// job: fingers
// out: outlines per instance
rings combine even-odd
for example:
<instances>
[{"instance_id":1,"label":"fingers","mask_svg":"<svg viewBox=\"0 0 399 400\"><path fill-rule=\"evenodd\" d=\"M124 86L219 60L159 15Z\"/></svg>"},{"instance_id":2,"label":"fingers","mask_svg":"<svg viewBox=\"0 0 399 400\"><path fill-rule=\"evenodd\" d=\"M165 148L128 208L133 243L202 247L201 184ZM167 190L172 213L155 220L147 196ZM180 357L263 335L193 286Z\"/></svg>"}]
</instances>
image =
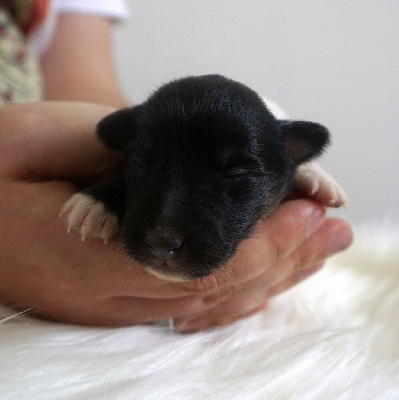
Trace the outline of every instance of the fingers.
<instances>
[{"instance_id":1,"label":"fingers","mask_svg":"<svg viewBox=\"0 0 399 400\"><path fill-rule=\"evenodd\" d=\"M273 286L268 290L268 297L272 297L284 292L313 275L322 269L325 263L321 261L321 262L317 263L311 267L306 268L292 274L280 282Z\"/></svg>"},{"instance_id":2,"label":"fingers","mask_svg":"<svg viewBox=\"0 0 399 400\"><path fill-rule=\"evenodd\" d=\"M317 231L306 240L292 253L267 269L259 276L244 283L220 289L216 294L208 296L214 298L215 307L207 309L196 315L190 315L180 318L175 321L176 330L183 332L190 332L207 329L217 326L225 325L252 314L257 311L265 308L269 298L289 289L318 271L323 267L325 258L348 247L353 239L353 234L349 225L344 221L337 219L327 219Z\"/></svg>"},{"instance_id":3,"label":"fingers","mask_svg":"<svg viewBox=\"0 0 399 400\"><path fill-rule=\"evenodd\" d=\"M270 276L274 275L274 280L269 291L269 296L273 296L283 292L312 275L322 268L327 257L345 249L353 242L353 232L350 226L344 221L337 219L329 219L320 229L293 254L276 265L269 272Z\"/></svg>"},{"instance_id":4,"label":"fingers","mask_svg":"<svg viewBox=\"0 0 399 400\"><path fill-rule=\"evenodd\" d=\"M0 141L1 161L0 170L4 167L8 167L8 172L27 179L61 177L80 178L99 173L107 168L114 162L110 152L96 139L95 130L97 122L113 110L109 107L96 104L73 102L40 102L35 103L12 105L0 109L0 126L2 126L2 135Z\"/></svg>"},{"instance_id":5,"label":"fingers","mask_svg":"<svg viewBox=\"0 0 399 400\"><path fill-rule=\"evenodd\" d=\"M236 321L250 316L267 308L268 302L264 301L254 303L252 308L248 307L243 307L243 302L238 299L235 302L227 303L209 310L205 313L194 316L174 319L174 328L176 332L185 333L191 333L228 325Z\"/></svg>"},{"instance_id":6,"label":"fingers","mask_svg":"<svg viewBox=\"0 0 399 400\"><path fill-rule=\"evenodd\" d=\"M286 257L279 260L269 267L265 276L270 286L274 286L287 279L290 279L294 285L296 279L300 280L301 275L301 271L311 267L324 260L329 256L347 247L352 241L352 231L349 225L344 221L337 219L327 219L322 226L293 252ZM299 274L297 278L294 277Z\"/></svg>"},{"instance_id":7,"label":"fingers","mask_svg":"<svg viewBox=\"0 0 399 400\"><path fill-rule=\"evenodd\" d=\"M263 288L248 294L244 293L220 304L215 298L210 299L193 296L185 298L167 299L145 299L137 297L117 297L97 303L95 310L80 313L79 320L73 322L87 325L108 326L124 326L138 323L142 324L170 318L174 319L176 330L183 332L202 330L217 326L226 325L236 320L247 316L266 307L265 294L267 290Z\"/></svg>"}]
</instances>

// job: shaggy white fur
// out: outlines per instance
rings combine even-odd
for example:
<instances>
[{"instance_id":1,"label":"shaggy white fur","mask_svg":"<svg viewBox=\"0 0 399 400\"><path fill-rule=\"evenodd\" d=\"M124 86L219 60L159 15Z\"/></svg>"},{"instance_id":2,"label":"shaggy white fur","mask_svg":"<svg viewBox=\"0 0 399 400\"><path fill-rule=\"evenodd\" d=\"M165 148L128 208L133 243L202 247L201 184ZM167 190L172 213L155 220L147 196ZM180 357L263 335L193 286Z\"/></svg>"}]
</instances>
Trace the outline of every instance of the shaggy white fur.
<instances>
[{"instance_id":1,"label":"shaggy white fur","mask_svg":"<svg viewBox=\"0 0 399 400\"><path fill-rule=\"evenodd\" d=\"M44 322L25 316L14 317L11 311L1 308L0 317L5 318L0 326L0 396L1 400L90 399L211 399L215 400L240 399L279 399L352 400L399 399L399 230L377 231L373 227L356 231L356 240L351 249L332 259L323 271L290 291L274 299L267 310L230 326L208 332L190 335L179 335L160 327L132 327L120 329L94 329Z\"/></svg>"}]
</instances>

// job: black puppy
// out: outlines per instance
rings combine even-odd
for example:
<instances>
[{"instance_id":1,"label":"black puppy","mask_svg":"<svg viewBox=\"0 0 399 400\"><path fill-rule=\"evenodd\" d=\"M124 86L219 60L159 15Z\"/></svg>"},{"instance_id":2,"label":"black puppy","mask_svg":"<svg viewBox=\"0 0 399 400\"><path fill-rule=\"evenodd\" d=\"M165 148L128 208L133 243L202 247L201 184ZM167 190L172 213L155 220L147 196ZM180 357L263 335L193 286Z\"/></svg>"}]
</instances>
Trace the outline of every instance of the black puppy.
<instances>
[{"instance_id":1,"label":"black puppy","mask_svg":"<svg viewBox=\"0 0 399 400\"><path fill-rule=\"evenodd\" d=\"M99 236L106 242L120 229L125 251L151 272L161 277L172 280L187 280L207 276L227 262L234 254L240 242L251 235L254 226L259 219L273 210L293 186L329 206L340 206L346 202L344 193L331 177L313 162L298 166L320 155L329 142L329 133L325 127L311 122L280 120L276 119L259 96L252 90L242 84L217 75L207 75L176 80L161 87L141 105L118 111L104 118L98 125L98 136L105 146L123 153L126 161L123 170L106 180L75 195L66 203L60 215L68 213L68 226L80 228L83 240L86 236Z\"/></svg>"}]
</instances>

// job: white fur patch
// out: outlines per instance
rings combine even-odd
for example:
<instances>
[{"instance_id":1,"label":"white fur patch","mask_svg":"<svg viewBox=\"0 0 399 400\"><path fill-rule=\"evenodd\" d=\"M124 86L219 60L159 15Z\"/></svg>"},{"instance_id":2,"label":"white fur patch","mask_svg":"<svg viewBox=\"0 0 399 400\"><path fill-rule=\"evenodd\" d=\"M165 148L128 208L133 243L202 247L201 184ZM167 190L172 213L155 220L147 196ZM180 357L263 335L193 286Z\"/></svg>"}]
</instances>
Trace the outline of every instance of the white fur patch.
<instances>
[{"instance_id":1,"label":"white fur patch","mask_svg":"<svg viewBox=\"0 0 399 400\"><path fill-rule=\"evenodd\" d=\"M117 233L119 229L117 216L113 213L107 211L102 202L97 201L91 196L80 193L77 193L67 201L60 212L60 216L68 214L67 222L68 226L67 231L69 232L73 229L80 231L82 240L83 241L88 237L98 237L104 240L104 244Z\"/></svg>"}]
</instances>

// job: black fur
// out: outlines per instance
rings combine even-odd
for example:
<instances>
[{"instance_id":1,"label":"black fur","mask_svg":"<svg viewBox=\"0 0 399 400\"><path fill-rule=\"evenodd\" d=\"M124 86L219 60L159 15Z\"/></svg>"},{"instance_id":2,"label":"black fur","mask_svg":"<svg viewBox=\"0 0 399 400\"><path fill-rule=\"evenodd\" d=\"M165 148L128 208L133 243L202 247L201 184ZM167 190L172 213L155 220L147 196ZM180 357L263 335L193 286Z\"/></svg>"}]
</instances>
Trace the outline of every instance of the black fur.
<instances>
[{"instance_id":1,"label":"black fur","mask_svg":"<svg viewBox=\"0 0 399 400\"><path fill-rule=\"evenodd\" d=\"M207 75L176 80L161 87L143 104L111 114L98 124L98 136L107 147L123 152L126 162L123 174L85 191L105 203L108 210L116 212L119 216L122 239L128 254L148 268L167 276L192 279L206 276L227 262L234 254L240 242L251 235L253 227L260 217L270 212L282 199L289 189L296 166L319 155L328 143L330 134L323 126L310 122L277 120L269 111L262 100L254 91L239 83L217 75Z\"/></svg>"}]
</instances>

